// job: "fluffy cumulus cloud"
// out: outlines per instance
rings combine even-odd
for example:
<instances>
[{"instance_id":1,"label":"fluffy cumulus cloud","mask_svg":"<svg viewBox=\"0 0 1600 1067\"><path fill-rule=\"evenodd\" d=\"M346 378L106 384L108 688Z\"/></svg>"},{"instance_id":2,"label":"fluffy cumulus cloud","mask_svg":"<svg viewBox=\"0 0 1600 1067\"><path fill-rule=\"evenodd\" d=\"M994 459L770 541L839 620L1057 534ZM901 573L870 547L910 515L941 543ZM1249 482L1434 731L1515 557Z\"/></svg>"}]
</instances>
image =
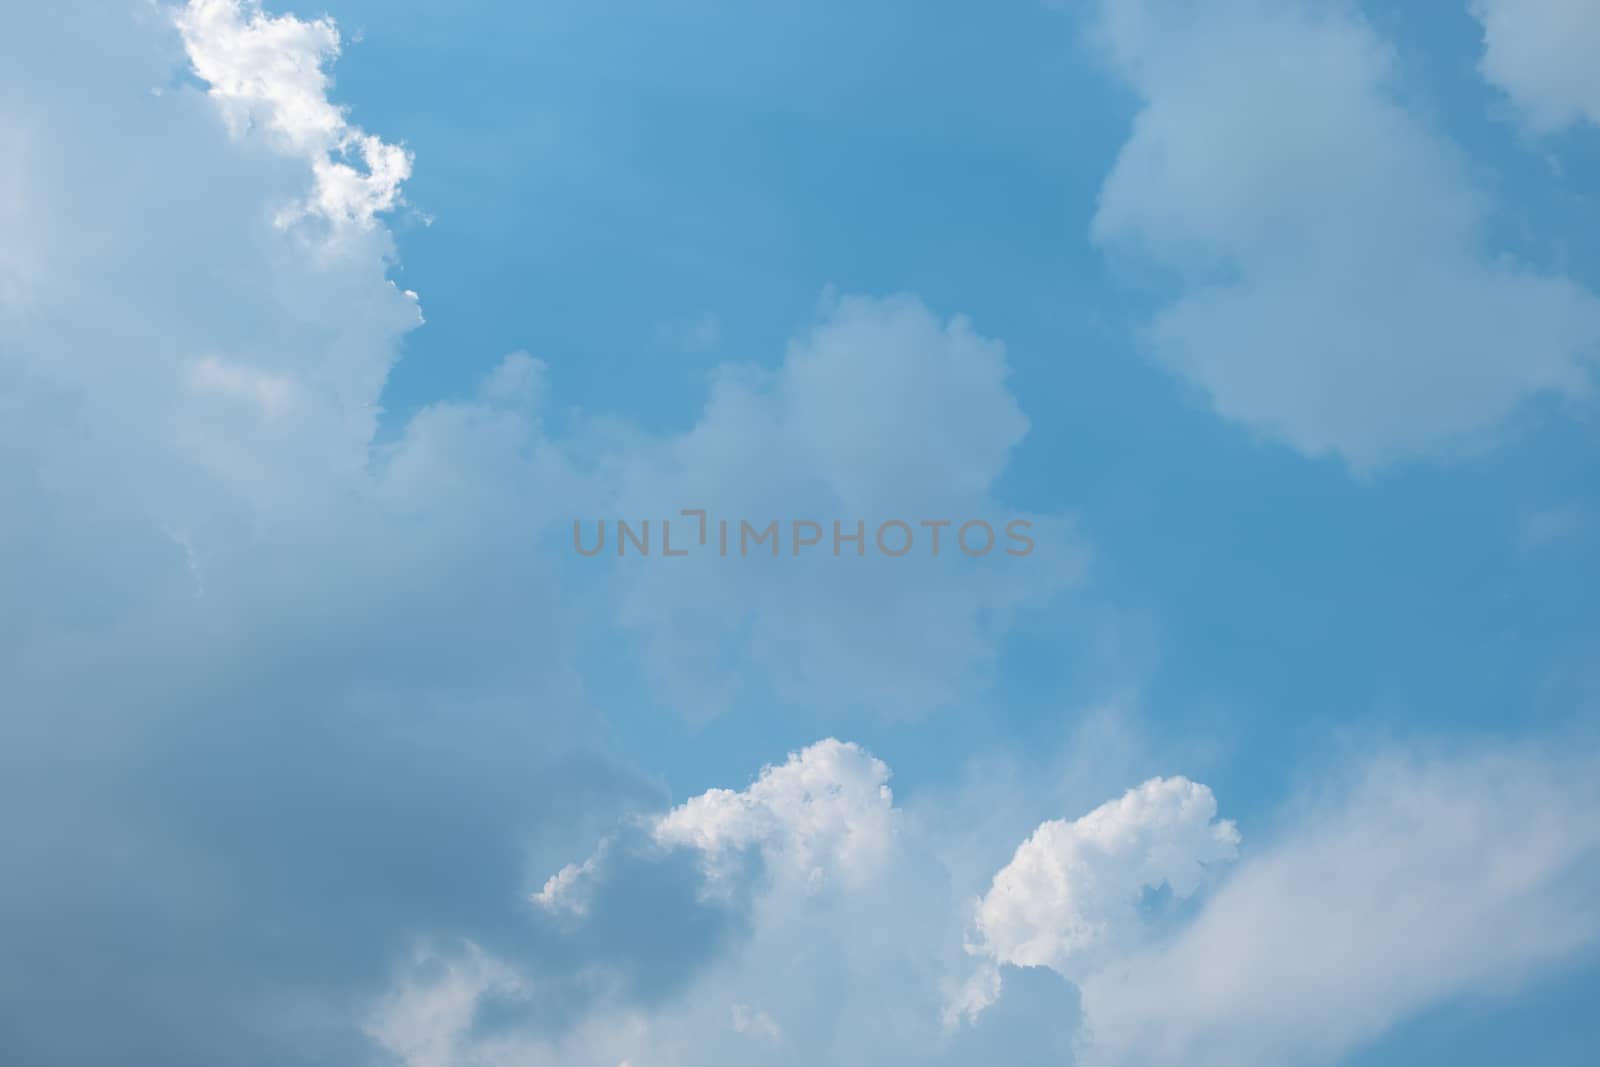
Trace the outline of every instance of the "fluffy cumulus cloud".
<instances>
[{"instance_id":1,"label":"fluffy cumulus cloud","mask_svg":"<svg viewBox=\"0 0 1600 1067\"><path fill-rule=\"evenodd\" d=\"M991 961L964 987L946 1017L974 1017L1000 994L999 964L1047 968L1077 980L1129 952L1143 925L1140 907L1150 892L1165 889L1178 899L1193 896L1213 869L1236 858L1240 836L1233 822L1216 820L1216 801L1207 787L1182 778L1152 780L1074 821L1054 820L1041 825L994 878L992 886L976 907L970 951Z\"/></svg>"},{"instance_id":2,"label":"fluffy cumulus cloud","mask_svg":"<svg viewBox=\"0 0 1600 1067\"><path fill-rule=\"evenodd\" d=\"M1547 134L1579 122L1600 124L1600 73L1593 58L1600 52L1600 7L1583 0L1472 0L1471 9L1483 26L1484 52L1480 68L1487 79L1509 95L1533 129Z\"/></svg>"},{"instance_id":3,"label":"fluffy cumulus cloud","mask_svg":"<svg viewBox=\"0 0 1600 1067\"><path fill-rule=\"evenodd\" d=\"M662 817L652 830L656 841L696 848L714 865L731 851L758 847L766 864L815 892L834 876L853 884L867 877L891 849L894 834L893 801L887 766L852 744L827 740L792 756L783 766L766 768L752 786L741 792L722 789L708 791Z\"/></svg>"},{"instance_id":4,"label":"fluffy cumulus cloud","mask_svg":"<svg viewBox=\"0 0 1600 1067\"><path fill-rule=\"evenodd\" d=\"M704 868L708 892L729 894L732 880L750 871L743 859L756 859L774 884L799 887L806 893L818 893L835 881L854 886L870 878L894 846L895 816L887 766L855 745L829 739L792 755L784 765L764 769L756 782L744 791L713 789L641 825L643 837L662 851L688 850ZM595 881L607 875L611 840L593 858L561 868L534 897L537 904L551 912L587 916Z\"/></svg>"},{"instance_id":5,"label":"fluffy cumulus cloud","mask_svg":"<svg viewBox=\"0 0 1600 1067\"><path fill-rule=\"evenodd\" d=\"M1494 254L1484 233L1492 205L1454 146L1405 105L1395 52L1350 5L1232 0L1202 10L1167 0L1099 0L1092 32L1107 62L1141 99L1131 133L1103 186L1092 232L1104 247L1172 271L1181 292L1148 324L1145 339L1154 356L1198 389L1218 413L1311 455L1335 454L1357 468L1481 447L1533 396L1586 394L1600 342L1600 300L1571 281ZM1503 5L1520 23L1524 4Z\"/></svg>"},{"instance_id":6,"label":"fluffy cumulus cloud","mask_svg":"<svg viewBox=\"0 0 1600 1067\"><path fill-rule=\"evenodd\" d=\"M792 343L778 368L723 367L699 421L682 436L616 442L596 460L608 483L601 516L654 525L657 558L622 565L616 578L622 621L639 636L653 677L681 706L704 716L762 697L812 705L841 702L893 715L914 715L972 698L989 678L998 644L1018 612L1046 603L1080 575L1087 553L1062 516L1033 515L1007 506L994 490L1028 424L1008 386L1004 347L961 318L943 320L914 297L827 297L816 327ZM682 558L661 558L664 521ZM582 537L587 549L596 546L596 526L588 522Z\"/></svg>"}]
</instances>

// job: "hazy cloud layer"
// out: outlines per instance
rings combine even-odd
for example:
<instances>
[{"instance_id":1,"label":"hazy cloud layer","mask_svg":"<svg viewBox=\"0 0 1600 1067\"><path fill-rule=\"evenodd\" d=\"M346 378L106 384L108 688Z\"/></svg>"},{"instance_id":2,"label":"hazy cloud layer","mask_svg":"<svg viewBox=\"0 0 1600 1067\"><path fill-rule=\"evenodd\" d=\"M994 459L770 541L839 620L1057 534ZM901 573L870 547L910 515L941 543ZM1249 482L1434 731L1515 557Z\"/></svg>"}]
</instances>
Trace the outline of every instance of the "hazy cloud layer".
<instances>
[{"instance_id":1,"label":"hazy cloud layer","mask_svg":"<svg viewBox=\"0 0 1600 1067\"><path fill-rule=\"evenodd\" d=\"M776 371L730 365L718 371L702 416L686 434L662 439L624 439L603 451L604 516L655 525L657 557L619 566L620 621L641 635L652 677L678 704L703 717L720 712L736 700L839 704L896 716L913 716L975 698L990 679L998 647L1019 611L1047 603L1081 576L1088 553L1065 517L1035 515L1007 506L994 489L1028 425L1008 387L1004 348L960 317L943 321L914 296L828 298L816 325L790 345ZM691 549L686 559L661 557L661 521L671 521L675 550ZM1028 522L1029 554L1007 535L1007 524ZM778 544L750 540L776 522ZM699 517L680 514L687 508L706 512L704 545ZM722 522L728 522L727 556L723 556Z\"/></svg>"},{"instance_id":2,"label":"hazy cloud layer","mask_svg":"<svg viewBox=\"0 0 1600 1067\"><path fill-rule=\"evenodd\" d=\"M1128 139L1101 190L1093 237L1112 252L1157 264L1175 278L1179 294L1148 323L1144 340L1152 354L1199 390L1217 413L1311 455L1335 454L1357 469L1482 447L1535 395L1586 396L1600 344L1600 299L1570 280L1495 254L1484 233L1493 205L1455 146L1406 105L1394 51L1366 20L1346 5L1234 0L1200 9L1163 0L1100 0L1093 23L1093 36L1110 67L1142 101Z\"/></svg>"}]
</instances>

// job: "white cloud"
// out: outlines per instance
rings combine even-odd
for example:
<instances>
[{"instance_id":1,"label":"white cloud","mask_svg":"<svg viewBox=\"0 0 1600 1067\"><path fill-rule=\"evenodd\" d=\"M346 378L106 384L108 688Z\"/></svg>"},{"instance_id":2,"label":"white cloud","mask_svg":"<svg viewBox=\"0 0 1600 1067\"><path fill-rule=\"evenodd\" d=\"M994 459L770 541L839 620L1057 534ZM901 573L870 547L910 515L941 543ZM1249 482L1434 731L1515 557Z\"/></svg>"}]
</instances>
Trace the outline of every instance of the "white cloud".
<instances>
[{"instance_id":1,"label":"white cloud","mask_svg":"<svg viewBox=\"0 0 1600 1067\"><path fill-rule=\"evenodd\" d=\"M1600 52L1600 6L1586 0L1471 0L1471 10L1483 25L1485 47L1480 69L1487 80L1507 93L1521 110L1527 123L1537 132L1548 133L1582 122L1600 124L1600 67L1594 59Z\"/></svg>"},{"instance_id":2,"label":"white cloud","mask_svg":"<svg viewBox=\"0 0 1600 1067\"><path fill-rule=\"evenodd\" d=\"M1137 944L1144 931L1139 909L1144 893L1165 887L1178 899L1194 895L1210 872L1236 858L1240 836L1232 821L1218 821L1216 801L1208 788L1180 777L1151 780L1074 821L1054 820L1042 824L995 876L991 888L976 906L970 952L995 964L1048 968L1077 981L1126 953ZM946 1022L959 1017L974 1018L1001 994L999 971L989 965L961 988L946 1013Z\"/></svg>"},{"instance_id":3,"label":"white cloud","mask_svg":"<svg viewBox=\"0 0 1600 1067\"><path fill-rule=\"evenodd\" d=\"M299 210L314 213L333 223L371 227L377 215L401 204L401 184L411 175L411 154L349 123L343 109L328 101L330 79L324 67L340 54L341 38L332 19L307 20L263 13L258 0L191 0L174 14L196 74L207 81L233 132L242 136L260 129L274 146L307 161L314 177L314 192Z\"/></svg>"},{"instance_id":4,"label":"white cloud","mask_svg":"<svg viewBox=\"0 0 1600 1067\"><path fill-rule=\"evenodd\" d=\"M1593 779L1591 758L1509 753L1458 759L1385 758L1368 766L1338 795L1313 803L1288 825L1280 841L1248 858L1194 919L1168 942L1131 955L1087 978L1081 985L1090 1064L1207 1067L1331 1064L1417 1012L1466 994L1511 991L1544 968L1596 944L1600 919L1594 888L1600 869L1600 788Z\"/></svg>"},{"instance_id":5,"label":"white cloud","mask_svg":"<svg viewBox=\"0 0 1600 1067\"><path fill-rule=\"evenodd\" d=\"M836 876L849 884L865 880L885 861L895 842L895 816L887 766L854 744L827 739L790 756L784 765L764 768L756 782L742 792L716 788L691 799L662 817L652 829L656 841L669 845L686 845L702 851L713 866L727 852L755 847L761 851L770 871L815 892Z\"/></svg>"},{"instance_id":6,"label":"white cloud","mask_svg":"<svg viewBox=\"0 0 1600 1067\"><path fill-rule=\"evenodd\" d=\"M745 790L712 789L647 822L648 836L661 847L690 849L700 856L713 892L727 893L727 882L740 872L739 857L750 852L761 856L765 873L780 891L795 890L811 896L836 882L846 887L858 886L881 869L894 849L897 826L887 766L852 743L826 739L791 755L783 765L764 767L756 781ZM579 915L586 913L587 881L604 875L603 853L580 864L570 864L550 878L533 899L545 909Z\"/></svg>"},{"instance_id":7,"label":"white cloud","mask_svg":"<svg viewBox=\"0 0 1600 1067\"><path fill-rule=\"evenodd\" d=\"M1200 389L1217 412L1312 455L1336 454L1357 468L1481 447L1526 400L1540 394L1584 396L1600 342L1600 300L1571 282L1493 255L1483 234L1490 205L1457 150L1403 105L1396 55L1363 18L1343 5L1230 0L1201 11L1161 0L1100 0L1094 34L1111 65L1142 99L1132 131L1104 185L1092 232L1106 248L1149 259L1179 275L1183 294L1155 317L1145 336L1154 356Z\"/></svg>"},{"instance_id":8,"label":"white cloud","mask_svg":"<svg viewBox=\"0 0 1600 1067\"><path fill-rule=\"evenodd\" d=\"M1047 966L1069 975L1122 948L1129 927L1137 923L1137 906L1141 892L1166 886L1178 897L1188 897L1200 887L1210 867L1231 861L1237 854L1239 835L1232 821L1216 821L1217 804L1209 788L1182 778L1157 778L1074 821L1056 820L1042 824L994 879L993 885L976 910L977 952L1016 966Z\"/></svg>"},{"instance_id":9,"label":"white cloud","mask_svg":"<svg viewBox=\"0 0 1600 1067\"><path fill-rule=\"evenodd\" d=\"M589 914L589 904L585 892L585 882L599 875L602 856L597 856L580 863L568 864L549 878L538 892L532 898L535 904L554 914L565 914L581 918ZM608 846L602 843L601 852Z\"/></svg>"}]
</instances>

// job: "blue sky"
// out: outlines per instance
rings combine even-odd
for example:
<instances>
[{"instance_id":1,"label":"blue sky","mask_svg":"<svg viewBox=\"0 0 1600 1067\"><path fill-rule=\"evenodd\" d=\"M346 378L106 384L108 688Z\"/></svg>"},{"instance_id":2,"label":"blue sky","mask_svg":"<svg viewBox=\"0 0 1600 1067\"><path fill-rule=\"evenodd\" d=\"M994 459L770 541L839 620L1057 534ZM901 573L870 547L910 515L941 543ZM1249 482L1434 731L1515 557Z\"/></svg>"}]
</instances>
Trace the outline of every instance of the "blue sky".
<instances>
[{"instance_id":1,"label":"blue sky","mask_svg":"<svg viewBox=\"0 0 1600 1067\"><path fill-rule=\"evenodd\" d=\"M17 6L0 41L0 489L0 841L0 1060L11 1063L656 1067L786 1064L1576 1065L1596 1038L1586 1007L1600 988L1600 619L1598 207L1600 11L1570 0L1474 0L1402 7L1340 0L683 3L64 0ZM690 507L759 522L1026 518L1038 535L1028 556L596 558L573 551L572 523L662 520Z\"/></svg>"}]
</instances>

